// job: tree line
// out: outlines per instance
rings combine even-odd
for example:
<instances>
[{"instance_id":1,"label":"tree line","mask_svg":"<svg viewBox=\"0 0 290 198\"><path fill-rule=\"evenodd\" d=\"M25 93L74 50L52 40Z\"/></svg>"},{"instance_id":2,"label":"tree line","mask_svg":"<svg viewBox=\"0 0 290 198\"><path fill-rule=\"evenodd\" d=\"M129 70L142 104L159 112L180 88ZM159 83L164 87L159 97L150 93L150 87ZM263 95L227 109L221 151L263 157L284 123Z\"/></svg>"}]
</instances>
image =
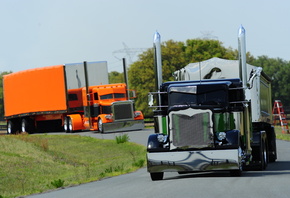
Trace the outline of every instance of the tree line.
<instances>
[{"instance_id":1,"label":"tree line","mask_svg":"<svg viewBox=\"0 0 290 198\"><path fill-rule=\"evenodd\" d=\"M173 72L182 68L191 63L203 61L215 57L231 60L238 60L238 50L224 47L221 41L215 40L207 40L195 39L184 42L178 42L171 40L162 43L162 55L163 77L163 82L175 80L172 75ZM148 108L147 96L148 92L156 91L154 83L154 53L153 48L139 55L139 59L130 66L128 70L129 82L130 88L137 90L138 96L135 102L137 109L142 111L147 116L152 116L152 109ZM266 55L255 57L249 52L247 52L247 63L256 66L262 67L264 72L272 79L272 101L279 99L281 100L284 106L290 106L290 62L279 58L270 58Z\"/></svg>"},{"instance_id":2,"label":"tree line","mask_svg":"<svg viewBox=\"0 0 290 198\"><path fill-rule=\"evenodd\" d=\"M173 72L182 68L191 63L203 61L215 57L231 60L238 60L238 51L229 47L224 47L222 42L215 40L189 39L185 42L176 41L170 40L166 41L161 44L162 51L163 81L165 82L174 80L173 76ZM128 69L129 88L137 91L137 97L135 100L136 109L142 111L146 117L152 116L153 111L148 106L148 92L157 91L155 90L154 57L154 52L152 47L140 54L137 61L130 65ZM248 52L247 53L247 63L256 66L262 67L264 72L272 79L272 100L281 100L284 106L290 106L290 61L287 61L280 58L270 58L266 55L255 57ZM124 82L123 73L114 71L109 73L109 83L115 83ZM3 116L2 76L11 72L2 72L0 75L0 112Z\"/></svg>"}]
</instances>

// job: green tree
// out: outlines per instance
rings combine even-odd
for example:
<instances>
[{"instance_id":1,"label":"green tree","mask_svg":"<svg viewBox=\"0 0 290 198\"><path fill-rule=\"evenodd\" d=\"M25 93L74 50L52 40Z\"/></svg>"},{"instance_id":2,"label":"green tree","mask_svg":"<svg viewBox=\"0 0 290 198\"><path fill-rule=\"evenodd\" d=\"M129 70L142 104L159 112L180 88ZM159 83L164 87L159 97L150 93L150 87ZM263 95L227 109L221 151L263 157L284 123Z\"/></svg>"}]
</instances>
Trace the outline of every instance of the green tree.
<instances>
[{"instance_id":1,"label":"green tree","mask_svg":"<svg viewBox=\"0 0 290 198\"><path fill-rule=\"evenodd\" d=\"M13 72L9 71L10 72L5 71L7 72L1 72L0 75L0 119L3 118L4 114L4 110L3 97L3 75L5 75Z\"/></svg>"},{"instance_id":2,"label":"green tree","mask_svg":"<svg viewBox=\"0 0 290 198\"><path fill-rule=\"evenodd\" d=\"M220 41L216 40L205 40L198 39L194 40L187 40L186 43L186 51L185 49L187 61L189 63L199 62L202 61L215 57L233 60L238 58L238 51L234 51L230 48L225 48Z\"/></svg>"},{"instance_id":3,"label":"green tree","mask_svg":"<svg viewBox=\"0 0 290 198\"><path fill-rule=\"evenodd\" d=\"M238 53L230 48L225 48L222 43L216 40L209 40L193 39L191 40L187 40L186 43L173 41L173 40L166 41L161 44L162 52L162 68L163 80L164 82L174 80L172 73L184 67L189 63L201 61L209 59L213 57L217 57L227 59L237 59ZM152 48L139 55L139 59L131 65L128 71L130 88L136 90L138 94L136 101L136 108L144 113L145 116L152 116L152 109L148 109L148 92L156 91L154 87L155 87L155 78L153 66L154 64L154 52Z\"/></svg>"},{"instance_id":4,"label":"green tree","mask_svg":"<svg viewBox=\"0 0 290 198\"><path fill-rule=\"evenodd\" d=\"M117 83L121 83L125 82L123 73L120 73L116 71L113 71L109 73L109 82L110 84Z\"/></svg>"},{"instance_id":5,"label":"green tree","mask_svg":"<svg viewBox=\"0 0 290 198\"><path fill-rule=\"evenodd\" d=\"M264 72L271 78L272 82L272 101L277 100L281 100L284 106L290 106L290 100L289 96L290 90L290 62L288 61L283 60L280 58L270 58L267 56L259 56L259 57L250 62L250 64L262 67Z\"/></svg>"}]
</instances>

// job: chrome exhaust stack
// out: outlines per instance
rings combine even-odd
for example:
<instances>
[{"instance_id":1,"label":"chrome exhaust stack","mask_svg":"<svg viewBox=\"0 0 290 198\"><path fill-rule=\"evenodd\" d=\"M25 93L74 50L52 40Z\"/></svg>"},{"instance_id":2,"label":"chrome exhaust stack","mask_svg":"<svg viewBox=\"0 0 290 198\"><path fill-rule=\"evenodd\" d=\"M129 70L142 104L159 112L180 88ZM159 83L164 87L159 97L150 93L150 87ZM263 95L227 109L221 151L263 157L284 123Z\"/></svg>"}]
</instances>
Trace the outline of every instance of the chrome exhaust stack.
<instances>
[{"instance_id":1,"label":"chrome exhaust stack","mask_svg":"<svg viewBox=\"0 0 290 198\"><path fill-rule=\"evenodd\" d=\"M248 82L247 71L246 54L246 47L245 34L245 30L243 26L241 25L238 32L238 42L239 60L239 71L241 81L242 79L244 89L246 89L248 86L247 80Z\"/></svg>"},{"instance_id":2,"label":"chrome exhaust stack","mask_svg":"<svg viewBox=\"0 0 290 198\"><path fill-rule=\"evenodd\" d=\"M154 35L154 65L156 85L156 89L159 93L160 89L160 85L162 84L162 63L161 46L161 38L160 34L156 31Z\"/></svg>"},{"instance_id":3,"label":"chrome exhaust stack","mask_svg":"<svg viewBox=\"0 0 290 198\"><path fill-rule=\"evenodd\" d=\"M243 87L246 101L244 102L244 109L242 122L241 129L241 133L245 135L246 137L246 146L247 150L246 154L251 154L252 149L250 144L251 140L250 125L251 120L250 113L250 107L248 102L245 102L250 100L249 86L247 73L246 52L245 29L242 25L241 25L239 29L238 36L238 41L239 61L239 72L240 78L242 82Z\"/></svg>"}]
</instances>

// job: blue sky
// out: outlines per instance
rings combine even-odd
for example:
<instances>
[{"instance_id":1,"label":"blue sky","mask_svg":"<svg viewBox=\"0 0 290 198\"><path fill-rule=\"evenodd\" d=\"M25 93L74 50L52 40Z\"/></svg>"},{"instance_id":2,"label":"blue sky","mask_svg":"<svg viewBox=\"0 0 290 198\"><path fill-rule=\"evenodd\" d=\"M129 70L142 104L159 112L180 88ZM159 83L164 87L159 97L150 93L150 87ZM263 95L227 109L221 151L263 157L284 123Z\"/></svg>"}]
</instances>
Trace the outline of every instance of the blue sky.
<instances>
[{"instance_id":1,"label":"blue sky","mask_svg":"<svg viewBox=\"0 0 290 198\"><path fill-rule=\"evenodd\" d=\"M208 34L224 43L225 47L237 48L237 40L238 28L242 24L246 30L246 42L247 50L255 56L266 55L272 58L281 58L290 62L290 27L289 23L290 15L290 0L245 0L241 1L231 0L181 0L177 1L167 0L0 0L0 20L1 24L0 39L0 71L16 71L45 66L88 61L108 61L109 71L122 71L122 60L124 56L129 63L129 54L133 62L136 58L135 53L125 53L126 46L132 52L136 52L153 46L153 36L156 30L161 34L162 42L171 39L184 42L188 39L202 38Z\"/></svg>"}]
</instances>

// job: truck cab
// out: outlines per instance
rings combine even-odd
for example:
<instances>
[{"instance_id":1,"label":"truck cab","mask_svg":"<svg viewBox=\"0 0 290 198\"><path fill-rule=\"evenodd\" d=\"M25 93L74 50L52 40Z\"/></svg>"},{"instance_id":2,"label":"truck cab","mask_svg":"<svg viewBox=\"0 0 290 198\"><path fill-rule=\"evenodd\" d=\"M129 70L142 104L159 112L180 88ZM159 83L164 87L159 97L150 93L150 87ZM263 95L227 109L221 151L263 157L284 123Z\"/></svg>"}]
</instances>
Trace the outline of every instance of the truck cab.
<instances>
[{"instance_id":1,"label":"truck cab","mask_svg":"<svg viewBox=\"0 0 290 198\"><path fill-rule=\"evenodd\" d=\"M69 90L69 109L70 113L75 113L68 116L67 121L65 129L67 132L71 131L87 129L90 130L97 130L101 132L108 131L112 132L117 131L121 128L124 130L129 130L142 129L144 126L144 118L142 112L135 110L134 101L129 99L126 84L122 83L114 84L91 86L89 88L88 95L85 87L79 89ZM83 125L78 122L83 122Z\"/></svg>"},{"instance_id":2,"label":"truck cab","mask_svg":"<svg viewBox=\"0 0 290 198\"><path fill-rule=\"evenodd\" d=\"M151 174L153 180L166 171L186 172L216 170L230 169L233 174L239 172L243 162L247 158L241 151L245 146L245 142L241 137L241 127L239 122L244 110L243 106L244 98L242 86L239 79L227 79L225 80L186 81L170 82L161 84L160 93L154 93L161 99L161 106L157 107L159 110L154 111L156 122L156 134L152 134L148 140L148 170ZM217 154L215 157L209 156L209 151L214 149Z\"/></svg>"}]
</instances>

